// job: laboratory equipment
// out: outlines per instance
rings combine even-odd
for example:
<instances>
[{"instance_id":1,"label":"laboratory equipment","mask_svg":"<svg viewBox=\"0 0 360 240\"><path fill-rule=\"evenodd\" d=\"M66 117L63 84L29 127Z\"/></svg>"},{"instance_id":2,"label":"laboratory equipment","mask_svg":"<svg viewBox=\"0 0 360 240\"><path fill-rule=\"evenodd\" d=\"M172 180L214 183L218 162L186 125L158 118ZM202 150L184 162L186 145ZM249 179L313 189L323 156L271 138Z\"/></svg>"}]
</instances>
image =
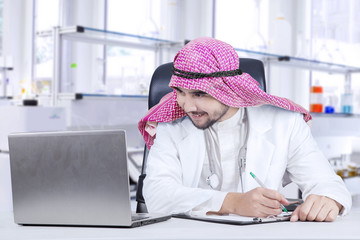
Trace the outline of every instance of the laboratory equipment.
<instances>
[{"instance_id":1,"label":"laboratory equipment","mask_svg":"<svg viewBox=\"0 0 360 240\"><path fill-rule=\"evenodd\" d=\"M31 106L0 106L0 114L1 118L0 125L0 151L8 151L8 136L10 133L21 132L57 131L66 129L66 122L65 109L61 107L53 107Z\"/></svg>"},{"instance_id":2,"label":"laboratory equipment","mask_svg":"<svg viewBox=\"0 0 360 240\"><path fill-rule=\"evenodd\" d=\"M354 177L358 175L357 170L358 166L352 162L351 155L355 152L359 151L354 144L354 141L360 138L360 118L350 117L344 117L338 114L330 116L328 115L313 114L312 133L319 147L327 158L328 158L338 175L344 178Z\"/></svg>"},{"instance_id":3,"label":"laboratory equipment","mask_svg":"<svg viewBox=\"0 0 360 240\"><path fill-rule=\"evenodd\" d=\"M353 113L353 94L350 92L348 92L341 95L341 112L346 114L350 114Z\"/></svg>"},{"instance_id":4,"label":"laboratory equipment","mask_svg":"<svg viewBox=\"0 0 360 240\"><path fill-rule=\"evenodd\" d=\"M319 113L323 112L323 88L317 84L316 85L311 87L310 90L310 112L315 112Z\"/></svg>"},{"instance_id":5,"label":"laboratory equipment","mask_svg":"<svg viewBox=\"0 0 360 240\"><path fill-rule=\"evenodd\" d=\"M325 113L330 114L335 113L335 107L336 97L332 95L326 97L326 101L324 111Z\"/></svg>"}]
</instances>

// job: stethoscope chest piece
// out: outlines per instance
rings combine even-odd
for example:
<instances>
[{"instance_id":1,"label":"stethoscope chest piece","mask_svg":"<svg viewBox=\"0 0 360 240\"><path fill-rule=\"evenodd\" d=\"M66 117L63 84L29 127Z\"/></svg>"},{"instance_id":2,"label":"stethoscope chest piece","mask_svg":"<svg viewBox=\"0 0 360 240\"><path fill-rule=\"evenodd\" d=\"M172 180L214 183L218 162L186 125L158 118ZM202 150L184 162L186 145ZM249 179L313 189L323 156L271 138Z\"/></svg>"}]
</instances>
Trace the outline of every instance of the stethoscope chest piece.
<instances>
[{"instance_id":1,"label":"stethoscope chest piece","mask_svg":"<svg viewBox=\"0 0 360 240\"><path fill-rule=\"evenodd\" d=\"M207 177L206 181L209 186L213 189L217 189L219 185L220 181L218 176L214 173L211 174L211 175Z\"/></svg>"}]
</instances>

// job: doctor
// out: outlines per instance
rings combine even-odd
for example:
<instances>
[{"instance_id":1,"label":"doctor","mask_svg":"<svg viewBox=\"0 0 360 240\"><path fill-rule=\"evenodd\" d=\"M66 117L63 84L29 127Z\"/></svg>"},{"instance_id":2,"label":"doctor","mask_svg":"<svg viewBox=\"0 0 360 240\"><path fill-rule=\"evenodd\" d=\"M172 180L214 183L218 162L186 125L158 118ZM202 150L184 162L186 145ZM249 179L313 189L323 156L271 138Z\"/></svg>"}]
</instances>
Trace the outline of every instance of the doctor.
<instances>
[{"instance_id":1,"label":"doctor","mask_svg":"<svg viewBox=\"0 0 360 240\"><path fill-rule=\"evenodd\" d=\"M311 134L310 127L306 124L311 118L310 114L300 106L287 99L273 96L262 91L255 80L248 74L239 70L239 59L234 49L226 43L210 38L200 38L192 41L182 48L174 58L173 74L169 86L175 90L163 97L159 104L153 107L139 123L139 128L150 151L147 164L147 175L144 182L143 192L149 212L188 213L196 211L204 213L209 212L238 214L243 216L264 217L281 213L281 204L286 205L290 203L277 190L290 182L295 182L303 193L304 202L293 213L290 221L334 221L339 214L347 214L351 207L351 197L340 177L335 174L328 161L319 150ZM251 176L250 171L265 183L266 188L261 187Z\"/></svg>"}]
</instances>

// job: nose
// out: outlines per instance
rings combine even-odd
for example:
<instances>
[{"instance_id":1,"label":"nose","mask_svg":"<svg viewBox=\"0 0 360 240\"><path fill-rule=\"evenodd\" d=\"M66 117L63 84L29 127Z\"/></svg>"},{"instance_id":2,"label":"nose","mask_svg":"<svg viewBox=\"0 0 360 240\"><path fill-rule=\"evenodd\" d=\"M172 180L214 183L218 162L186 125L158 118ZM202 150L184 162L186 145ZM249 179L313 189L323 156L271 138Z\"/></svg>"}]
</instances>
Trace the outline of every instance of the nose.
<instances>
[{"instance_id":1,"label":"nose","mask_svg":"<svg viewBox=\"0 0 360 240\"><path fill-rule=\"evenodd\" d=\"M189 95L185 96L178 95L177 99L178 103L180 106L185 112L189 112L196 111L197 109L195 102Z\"/></svg>"}]
</instances>

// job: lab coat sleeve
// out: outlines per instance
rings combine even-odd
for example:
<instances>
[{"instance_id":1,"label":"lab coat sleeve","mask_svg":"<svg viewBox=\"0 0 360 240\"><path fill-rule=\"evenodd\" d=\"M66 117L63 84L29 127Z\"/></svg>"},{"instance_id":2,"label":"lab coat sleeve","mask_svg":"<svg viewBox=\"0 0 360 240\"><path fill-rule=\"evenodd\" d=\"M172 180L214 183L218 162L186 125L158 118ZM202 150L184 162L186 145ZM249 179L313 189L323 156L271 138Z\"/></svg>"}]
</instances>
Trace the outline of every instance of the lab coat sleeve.
<instances>
[{"instance_id":1,"label":"lab coat sleeve","mask_svg":"<svg viewBox=\"0 0 360 240\"><path fill-rule=\"evenodd\" d=\"M287 169L290 179L298 185L303 194L303 199L306 199L310 194L314 194L326 196L335 200L343 206L341 214L344 215L348 213L352 204L351 196L344 183L340 177L335 172L329 162L320 150L312 136L310 129L300 114L295 114L297 115L294 120L294 126L290 136L289 153L289 159Z\"/></svg>"},{"instance_id":2,"label":"lab coat sleeve","mask_svg":"<svg viewBox=\"0 0 360 240\"><path fill-rule=\"evenodd\" d=\"M224 200L228 192L226 192L216 191L210 199L206 201L192 209L192 213L199 215L204 215L209 211L219 211L221 208Z\"/></svg>"},{"instance_id":3,"label":"lab coat sleeve","mask_svg":"<svg viewBox=\"0 0 360 240\"><path fill-rule=\"evenodd\" d=\"M177 137L171 124L162 124L160 123L157 128L157 135L154 143L149 153L146 170L146 176L144 183L143 192L147 208L149 212L159 212L175 214L178 213L185 213L189 214L194 208L211 200L212 198L219 199L219 192L217 191L197 188L194 180L193 186L186 186L183 184L182 173L182 168L177 149ZM226 198L223 192L221 197ZM214 211L218 211L220 209L211 209Z\"/></svg>"}]
</instances>

